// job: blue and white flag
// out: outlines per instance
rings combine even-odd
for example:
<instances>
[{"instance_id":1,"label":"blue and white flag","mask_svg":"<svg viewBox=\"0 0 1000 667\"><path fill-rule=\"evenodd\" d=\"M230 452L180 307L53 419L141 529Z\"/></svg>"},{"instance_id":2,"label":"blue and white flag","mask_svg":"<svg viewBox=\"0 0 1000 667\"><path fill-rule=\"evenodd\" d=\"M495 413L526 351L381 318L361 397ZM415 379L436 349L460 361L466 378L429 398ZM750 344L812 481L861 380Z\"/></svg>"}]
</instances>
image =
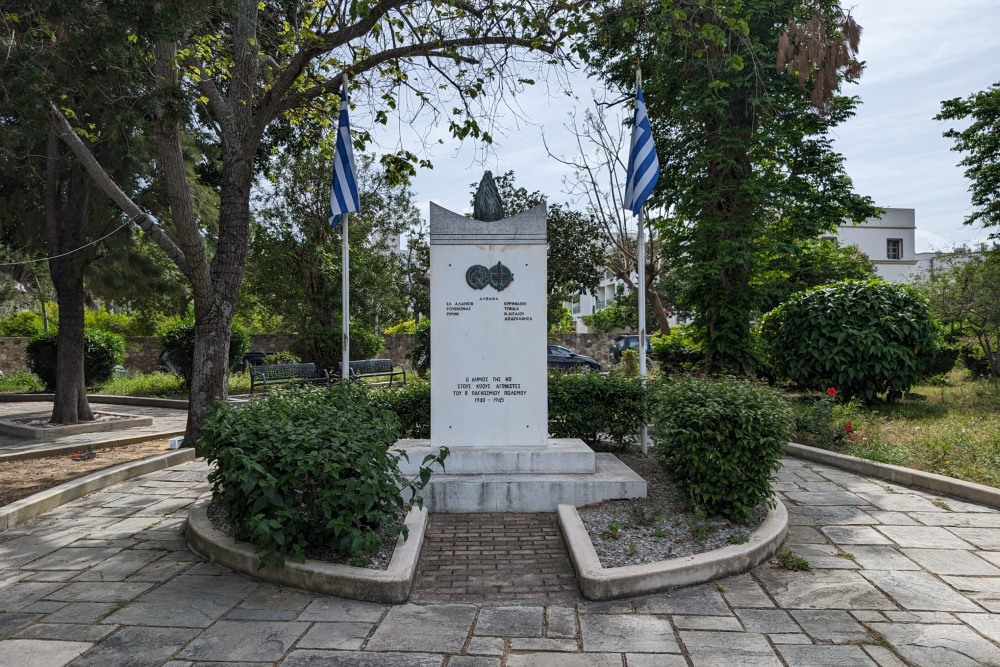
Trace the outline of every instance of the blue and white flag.
<instances>
[{"instance_id":1,"label":"blue and white flag","mask_svg":"<svg viewBox=\"0 0 1000 667\"><path fill-rule=\"evenodd\" d=\"M350 133L347 96L345 91L342 95L335 148L334 165L330 202L330 225L335 228L339 225L341 213L354 212L360 210L360 205L352 143Z\"/></svg>"},{"instance_id":2,"label":"blue and white flag","mask_svg":"<svg viewBox=\"0 0 1000 667\"><path fill-rule=\"evenodd\" d=\"M627 172L627 177L624 206L637 216L643 205L650 195L659 178L660 171L651 129L641 88L637 84L637 95Z\"/></svg>"}]
</instances>

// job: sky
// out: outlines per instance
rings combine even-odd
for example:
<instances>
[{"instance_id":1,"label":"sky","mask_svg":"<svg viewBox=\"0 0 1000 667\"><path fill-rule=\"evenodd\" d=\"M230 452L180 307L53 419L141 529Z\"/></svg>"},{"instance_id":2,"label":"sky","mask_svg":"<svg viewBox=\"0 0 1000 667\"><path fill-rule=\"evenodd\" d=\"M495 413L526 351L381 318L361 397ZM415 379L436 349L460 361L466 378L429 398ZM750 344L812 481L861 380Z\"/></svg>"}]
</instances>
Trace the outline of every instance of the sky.
<instances>
[{"instance_id":1,"label":"sky","mask_svg":"<svg viewBox=\"0 0 1000 667\"><path fill-rule=\"evenodd\" d=\"M843 90L862 99L856 116L834 130L834 148L845 156L845 165L857 192L872 197L878 206L916 209L916 252L945 250L960 244L985 239L987 231L962 224L971 209L968 183L959 164L961 154L951 151L952 143L941 134L953 124L933 120L942 100L966 96L1000 81L1000 2L993 0L845 0L843 4L863 28L859 57L868 64L860 82ZM570 83L572 94L564 93L552 73L547 84L534 85L517 98L517 110L505 109L490 129L496 137L493 146L451 139L441 127L423 127L423 136L433 142L428 153L435 168L420 170L412 185L417 202L426 219L429 200L460 213L469 210L470 184L479 180L486 168L497 174L514 169L519 184L546 194L550 203L573 201L564 182L573 172L548 154L570 157L577 155L575 138L568 128L571 111L579 113L604 93L601 84L578 73L561 76ZM409 125L401 124L379 134L382 144L412 146L416 139Z\"/></svg>"}]
</instances>

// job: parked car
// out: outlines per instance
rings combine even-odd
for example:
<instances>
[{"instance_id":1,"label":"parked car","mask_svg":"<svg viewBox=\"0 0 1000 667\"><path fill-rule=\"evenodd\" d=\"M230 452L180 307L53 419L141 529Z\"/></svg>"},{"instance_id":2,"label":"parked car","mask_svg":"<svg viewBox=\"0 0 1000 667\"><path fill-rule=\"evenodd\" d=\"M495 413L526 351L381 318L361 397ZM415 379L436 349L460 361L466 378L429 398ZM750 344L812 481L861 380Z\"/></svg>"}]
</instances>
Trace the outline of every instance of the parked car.
<instances>
[{"instance_id":1,"label":"parked car","mask_svg":"<svg viewBox=\"0 0 1000 667\"><path fill-rule=\"evenodd\" d=\"M625 350L637 350L639 346L639 338L638 334L625 334L616 336L610 350L610 356L613 364L620 362L622 354ZM646 336L646 350L647 362L652 361L652 352L650 336Z\"/></svg>"},{"instance_id":2,"label":"parked car","mask_svg":"<svg viewBox=\"0 0 1000 667\"><path fill-rule=\"evenodd\" d=\"M574 370L582 372L601 371L601 364L595 359L585 355L578 354L564 347L557 345L547 345L547 364L549 369L563 370L564 371Z\"/></svg>"}]
</instances>

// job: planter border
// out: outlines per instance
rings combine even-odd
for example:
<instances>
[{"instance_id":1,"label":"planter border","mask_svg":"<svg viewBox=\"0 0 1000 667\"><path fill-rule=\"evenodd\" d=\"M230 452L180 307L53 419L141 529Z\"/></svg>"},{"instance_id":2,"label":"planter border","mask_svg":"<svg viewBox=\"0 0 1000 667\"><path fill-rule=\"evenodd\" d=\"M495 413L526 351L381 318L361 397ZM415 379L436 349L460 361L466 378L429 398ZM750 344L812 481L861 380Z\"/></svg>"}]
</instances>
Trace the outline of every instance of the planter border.
<instances>
[{"instance_id":1,"label":"planter border","mask_svg":"<svg viewBox=\"0 0 1000 667\"><path fill-rule=\"evenodd\" d=\"M101 490L111 485L195 459L195 451L189 448L166 453L145 459L126 463L91 473L35 494L0 508L0 533L38 515L96 491Z\"/></svg>"},{"instance_id":2,"label":"planter border","mask_svg":"<svg viewBox=\"0 0 1000 667\"><path fill-rule=\"evenodd\" d=\"M207 494L198 500L189 512L186 535L192 549L204 557L240 573L275 583L309 591L369 602L399 604L408 600L416 574L428 521L428 511L424 508L412 508L404 520L410 535L404 540L401 534L397 539L395 550L386 570L376 570L309 560L302 562L287 560L284 567L269 566L260 569L260 560L253 545L236 541L212 525L206 513L212 494Z\"/></svg>"},{"instance_id":3,"label":"planter border","mask_svg":"<svg viewBox=\"0 0 1000 667\"><path fill-rule=\"evenodd\" d=\"M941 475L873 461L796 443L788 442L785 448L786 455L826 465L862 475L884 479L893 483L922 489L1000 509L1000 489Z\"/></svg>"},{"instance_id":4,"label":"planter border","mask_svg":"<svg viewBox=\"0 0 1000 667\"><path fill-rule=\"evenodd\" d=\"M775 498L776 505L768 513L763 523L750 536L748 542L690 556L645 564L608 568L602 567L589 535L576 508L571 505L558 505L558 518L583 597L592 600L607 600L649 594L671 589L698 584L746 572L767 560L777 552L787 534L787 512L783 504Z\"/></svg>"}]
</instances>

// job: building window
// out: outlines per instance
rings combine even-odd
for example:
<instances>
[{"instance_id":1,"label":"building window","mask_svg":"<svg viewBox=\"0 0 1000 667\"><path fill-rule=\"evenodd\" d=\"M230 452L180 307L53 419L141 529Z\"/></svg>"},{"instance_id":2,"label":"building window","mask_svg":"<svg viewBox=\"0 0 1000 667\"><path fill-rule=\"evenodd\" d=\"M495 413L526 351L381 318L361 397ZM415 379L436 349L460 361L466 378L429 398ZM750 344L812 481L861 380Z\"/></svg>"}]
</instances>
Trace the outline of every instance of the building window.
<instances>
[{"instance_id":1,"label":"building window","mask_svg":"<svg viewBox=\"0 0 1000 667\"><path fill-rule=\"evenodd\" d=\"M894 260L898 260L902 259L903 252L902 243L902 239L887 239L887 259Z\"/></svg>"},{"instance_id":2,"label":"building window","mask_svg":"<svg viewBox=\"0 0 1000 667\"><path fill-rule=\"evenodd\" d=\"M834 236L823 236L821 240L829 242L836 244L838 239Z\"/></svg>"}]
</instances>

